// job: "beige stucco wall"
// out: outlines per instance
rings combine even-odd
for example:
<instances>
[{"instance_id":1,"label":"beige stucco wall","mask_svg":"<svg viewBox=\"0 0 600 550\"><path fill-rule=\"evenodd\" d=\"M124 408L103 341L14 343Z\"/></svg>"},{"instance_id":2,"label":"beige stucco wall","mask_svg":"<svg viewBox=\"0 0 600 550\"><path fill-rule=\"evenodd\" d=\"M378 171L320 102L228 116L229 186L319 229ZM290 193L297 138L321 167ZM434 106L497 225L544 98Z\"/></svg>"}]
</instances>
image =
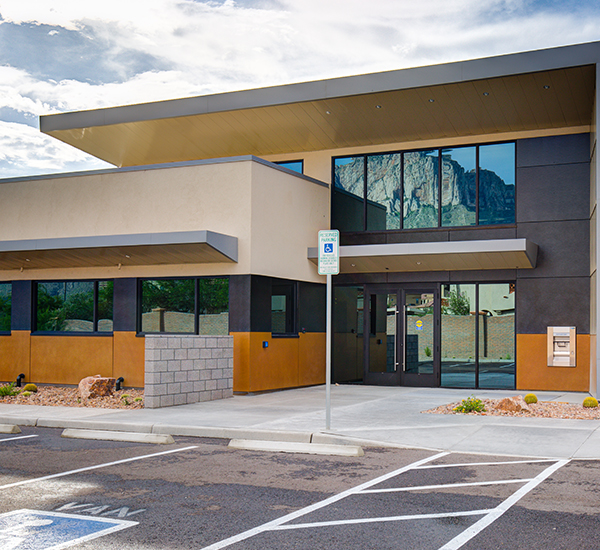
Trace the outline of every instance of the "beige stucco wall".
<instances>
[{"instance_id":1,"label":"beige stucco wall","mask_svg":"<svg viewBox=\"0 0 600 550\"><path fill-rule=\"evenodd\" d=\"M145 266L122 265L96 268L0 270L0 280L213 275L256 273L311 281L319 280L307 258L307 247L316 245L316 231L329 225L329 189L303 178L250 160L243 160L188 166L48 178L0 182L0 240L16 240L208 230L238 237L238 262ZM269 237L278 250L274 255L270 250Z\"/></svg>"}]
</instances>

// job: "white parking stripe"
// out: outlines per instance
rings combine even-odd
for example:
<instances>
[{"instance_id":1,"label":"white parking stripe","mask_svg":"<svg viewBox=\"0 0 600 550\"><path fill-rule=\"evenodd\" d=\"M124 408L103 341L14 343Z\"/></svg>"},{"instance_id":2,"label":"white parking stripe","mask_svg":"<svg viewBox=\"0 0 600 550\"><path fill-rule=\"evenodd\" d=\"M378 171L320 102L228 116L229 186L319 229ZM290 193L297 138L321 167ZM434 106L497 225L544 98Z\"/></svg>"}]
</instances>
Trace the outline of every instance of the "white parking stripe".
<instances>
[{"instance_id":1,"label":"white parking stripe","mask_svg":"<svg viewBox=\"0 0 600 550\"><path fill-rule=\"evenodd\" d=\"M283 524L339 501L351 495L359 493L365 489L394 477L428 462L441 458L449 454L449 452L442 452L421 460L396 470L350 489L319 502L244 532L233 536L213 544L204 548L204 550L218 550L232 545L236 543L247 539L264 532L273 530Z\"/></svg>"},{"instance_id":2,"label":"white parking stripe","mask_svg":"<svg viewBox=\"0 0 600 550\"><path fill-rule=\"evenodd\" d=\"M531 460L526 460L504 461L500 462L458 463L448 464L426 465L421 466L414 469L429 469L440 468L463 467L477 466L500 465L504 465L537 463L541 463L556 462L556 459L529 459Z\"/></svg>"},{"instance_id":3,"label":"white parking stripe","mask_svg":"<svg viewBox=\"0 0 600 550\"><path fill-rule=\"evenodd\" d=\"M350 525L370 523L389 522L405 521L410 520L433 519L460 517L479 515L484 515L493 511L490 509L477 510L448 513L421 514L400 516L361 518L346 520L339 520L319 522L299 524L288 524L272 528L271 530L288 530L317 527L324 527L344 525Z\"/></svg>"},{"instance_id":4,"label":"white parking stripe","mask_svg":"<svg viewBox=\"0 0 600 550\"><path fill-rule=\"evenodd\" d=\"M8 441L12 441L21 439L34 438L39 436L37 435L27 435L25 436L20 436L8 438L4 438L0 439L0 443L3 442Z\"/></svg>"},{"instance_id":5,"label":"white parking stripe","mask_svg":"<svg viewBox=\"0 0 600 550\"><path fill-rule=\"evenodd\" d=\"M527 494L560 468L568 463L570 460L559 460L538 475L495 508L487 515L479 520L460 534L439 549L440 550L457 550L460 548L484 529L490 525Z\"/></svg>"},{"instance_id":6,"label":"white parking stripe","mask_svg":"<svg viewBox=\"0 0 600 550\"><path fill-rule=\"evenodd\" d=\"M160 452L116 461L82 468L45 476L37 478L29 479L0 486L0 490L47 480L66 476L111 466L140 460L179 452L197 448L197 446L191 446L187 447Z\"/></svg>"},{"instance_id":7,"label":"white parking stripe","mask_svg":"<svg viewBox=\"0 0 600 550\"><path fill-rule=\"evenodd\" d=\"M526 483L532 480L532 478L528 478L526 479L502 480L471 482L448 484L417 486L394 488L376 489L372 489L361 491L361 494L387 493L396 492L403 492L425 490L433 490L450 488L495 485L518 483Z\"/></svg>"}]
</instances>

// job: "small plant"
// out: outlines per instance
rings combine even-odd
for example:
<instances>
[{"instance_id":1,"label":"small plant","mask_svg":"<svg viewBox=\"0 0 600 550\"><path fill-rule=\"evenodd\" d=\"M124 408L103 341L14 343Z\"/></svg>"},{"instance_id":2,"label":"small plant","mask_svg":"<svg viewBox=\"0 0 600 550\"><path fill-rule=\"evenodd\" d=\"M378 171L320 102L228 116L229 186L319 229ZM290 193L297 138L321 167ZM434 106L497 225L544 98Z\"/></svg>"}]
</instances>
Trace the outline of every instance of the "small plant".
<instances>
[{"instance_id":1,"label":"small plant","mask_svg":"<svg viewBox=\"0 0 600 550\"><path fill-rule=\"evenodd\" d=\"M25 390L21 392L21 395L25 397L28 397L32 395L32 392L28 391L25 391Z\"/></svg>"},{"instance_id":2,"label":"small plant","mask_svg":"<svg viewBox=\"0 0 600 550\"><path fill-rule=\"evenodd\" d=\"M130 403L128 399L129 399L130 395L128 394L125 394L121 395L121 397L122 402L126 405L129 405Z\"/></svg>"},{"instance_id":3,"label":"small plant","mask_svg":"<svg viewBox=\"0 0 600 550\"><path fill-rule=\"evenodd\" d=\"M461 404L453 409L456 412L464 413L477 412L485 412L485 406L482 400L473 396L462 400Z\"/></svg>"},{"instance_id":4,"label":"small plant","mask_svg":"<svg viewBox=\"0 0 600 550\"><path fill-rule=\"evenodd\" d=\"M14 383L4 385L0 386L0 397L9 396L13 396L18 395L19 391L14 388Z\"/></svg>"},{"instance_id":5,"label":"small plant","mask_svg":"<svg viewBox=\"0 0 600 550\"><path fill-rule=\"evenodd\" d=\"M597 399L593 397L589 397L585 398L583 402L583 407L588 408L594 408L598 407L599 404Z\"/></svg>"},{"instance_id":6,"label":"small plant","mask_svg":"<svg viewBox=\"0 0 600 550\"><path fill-rule=\"evenodd\" d=\"M524 399L525 403L529 404L533 404L538 402L538 399L536 395L532 393L529 393L525 395Z\"/></svg>"},{"instance_id":7,"label":"small plant","mask_svg":"<svg viewBox=\"0 0 600 550\"><path fill-rule=\"evenodd\" d=\"M143 400L143 398L141 397L136 397L135 399L134 397L134 402L142 402Z\"/></svg>"},{"instance_id":8,"label":"small plant","mask_svg":"<svg viewBox=\"0 0 600 550\"><path fill-rule=\"evenodd\" d=\"M25 385L23 389L24 393L26 391L28 392L35 393L39 390L38 389L36 385L32 383L29 383Z\"/></svg>"},{"instance_id":9,"label":"small plant","mask_svg":"<svg viewBox=\"0 0 600 550\"><path fill-rule=\"evenodd\" d=\"M429 346L426 346L424 350L425 356L430 357L431 357L432 353L431 348L430 350Z\"/></svg>"}]
</instances>

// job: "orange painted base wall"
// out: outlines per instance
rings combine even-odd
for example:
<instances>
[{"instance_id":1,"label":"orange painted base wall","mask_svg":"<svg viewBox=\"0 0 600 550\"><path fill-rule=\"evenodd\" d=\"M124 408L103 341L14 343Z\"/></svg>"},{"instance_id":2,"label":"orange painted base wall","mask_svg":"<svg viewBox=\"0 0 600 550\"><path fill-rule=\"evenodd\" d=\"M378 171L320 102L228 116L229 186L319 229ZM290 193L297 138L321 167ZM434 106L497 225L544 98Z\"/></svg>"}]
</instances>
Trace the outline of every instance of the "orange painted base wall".
<instances>
[{"instance_id":1,"label":"orange painted base wall","mask_svg":"<svg viewBox=\"0 0 600 550\"><path fill-rule=\"evenodd\" d=\"M134 332L116 332L111 336L104 337L88 336L56 336L32 335L27 331L13 331L10 335L0 336L0 381L14 381L20 373L25 373L25 382L61 384L77 384L84 377L99 374L103 376L124 377L126 386L144 387L144 355L145 349L144 338L137 338Z\"/></svg>"},{"instance_id":2,"label":"orange painted base wall","mask_svg":"<svg viewBox=\"0 0 600 550\"><path fill-rule=\"evenodd\" d=\"M272 338L271 333L231 333L234 337L234 392L253 392L321 384L325 383L325 333L301 333L298 338ZM268 348L263 348L263 341L268 342Z\"/></svg>"},{"instance_id":3,"label":"orange painted base wall","mask_svg":"<svg viewBox=\"0 0 600 550\"><path fill-rule=\"evenodd\" d=\"M516 340L517 350L517 374L516 387L520 390L547 390L589 392L590 378L590 335L577 335L576 367L547 367L547 334L517 334Z\"/></svg>"}]
</instances>

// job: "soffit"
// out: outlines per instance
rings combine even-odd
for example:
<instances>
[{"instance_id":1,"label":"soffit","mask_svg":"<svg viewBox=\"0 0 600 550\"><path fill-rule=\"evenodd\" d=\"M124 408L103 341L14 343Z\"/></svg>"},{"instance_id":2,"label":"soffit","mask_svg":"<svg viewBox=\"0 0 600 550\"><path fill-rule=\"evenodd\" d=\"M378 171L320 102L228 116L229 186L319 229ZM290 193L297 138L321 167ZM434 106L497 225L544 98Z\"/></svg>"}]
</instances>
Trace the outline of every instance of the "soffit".
<instances>
[{"instance_id":1,"label":"soffit","mask_svg":"<svg viewBox=\"0 0 600 550\"><path fill-rule=\"evenodd\" d=\"M188 264L226 262L237 262L237 238L208 231L121 235L12 241L0 242L0 270L90 267L160 265L163 264Z\"/></svg>"},{"instance_id":2,"label":"soffit","mask_svg":"<svg viewBox=\"0 0 600 550\"><path fill-rule=\"evenodd\" d=\"M277 103L252 106L250 100L240 108L229 105L203 109L195 114L190 107L176 109L167 102L158 103L153 115L146 115L145 105L43 117L40 121L42 131L117 166L130 166L252 154L260 156L416 141L565 128L589 129L594 97L595 65L550 70L421 86L302 101L280 102L285 90L280 91ZM269 89L251 91L262 97L269 98ZM182 116L170 116L171 112L190 112Z\"/></svg>"},{"instance_id":3,"label":"soffit","mask_svg":"<svg viewBox=\"0 0 600 550\"><path fill-rule=\"evenodd\" d=\"M500 240L465 241L417 243L405 243L339 246L340 273L418 272L483 270L498 269L535 269L538 249L537 245L526 239L502 239ZM314 263L318 263L317 248L308 248L308 259Z\"/></svg>"}]
</instances>

